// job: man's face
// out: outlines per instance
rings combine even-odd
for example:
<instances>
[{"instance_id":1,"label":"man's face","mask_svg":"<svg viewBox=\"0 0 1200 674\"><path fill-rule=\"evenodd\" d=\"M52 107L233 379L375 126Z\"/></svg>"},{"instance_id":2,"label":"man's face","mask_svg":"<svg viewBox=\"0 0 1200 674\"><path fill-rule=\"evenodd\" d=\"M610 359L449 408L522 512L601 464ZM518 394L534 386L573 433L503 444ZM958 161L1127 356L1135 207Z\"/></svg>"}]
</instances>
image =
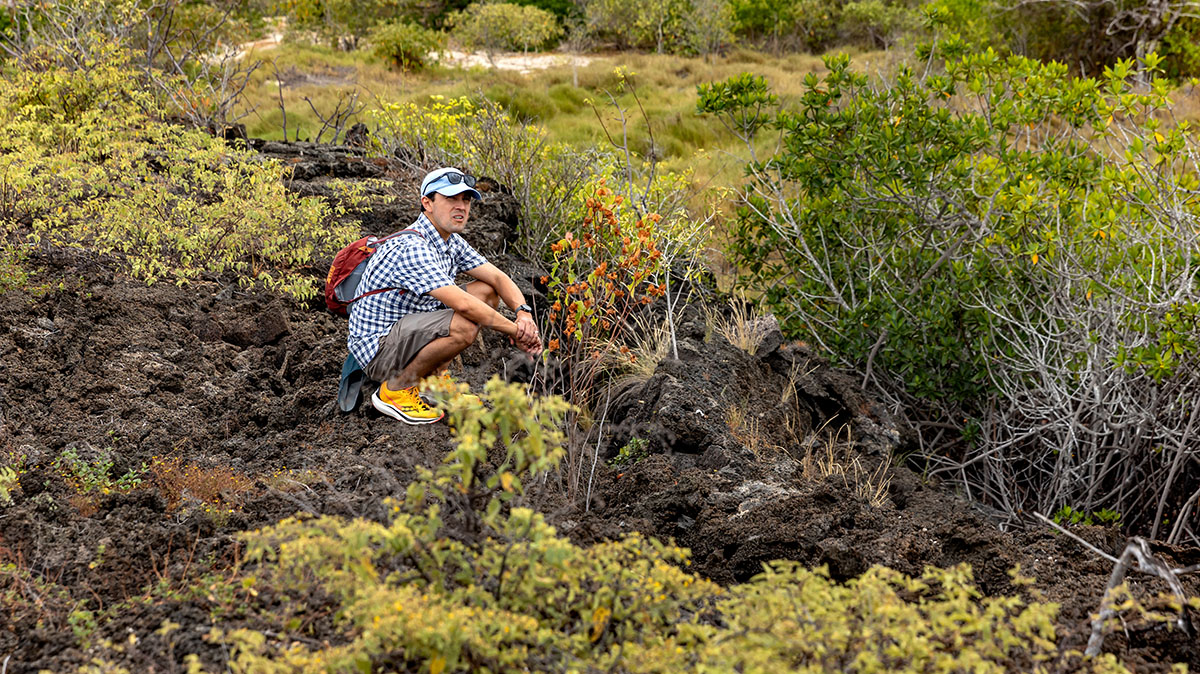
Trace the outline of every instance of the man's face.
<instances>
[{"instance_id":1,"label":"man's face","mask_svg":"<svg viewBox=\"0 0 1200 674\"><path fill-rule=\"evenodd\" d=\"M460 194L448 197L438 193L422 198L422 203L428 217L439 232L445 237L455 233L461 233L464 229L469 217L472 198L470 193L465 192Z\"/></svg>"}]
</instances>

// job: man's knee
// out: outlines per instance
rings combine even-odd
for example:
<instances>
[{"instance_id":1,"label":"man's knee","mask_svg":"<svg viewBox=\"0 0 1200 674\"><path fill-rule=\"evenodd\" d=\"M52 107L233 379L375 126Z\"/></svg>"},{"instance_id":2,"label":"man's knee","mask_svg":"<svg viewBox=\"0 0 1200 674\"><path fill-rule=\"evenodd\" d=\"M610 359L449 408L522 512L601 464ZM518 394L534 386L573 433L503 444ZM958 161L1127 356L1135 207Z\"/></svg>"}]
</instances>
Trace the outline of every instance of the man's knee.
<instances>
[{"instance_id":1,"label":"man's knee","mask_svg":"<svg viewBox=\"0 0 1200 674\"><path fill-rule=\"evenodd\" d=\"M481 281L473 281L467 285L466 289L468 293L483 301L488 304L493 308L497 308L499 304L499 296L495 289L488 283Z\"/></svg>"},{"instance_id":2,"label":"man's knee","mask_svg":"<svg viewBox=\"0 0 1200 674\"><path fill-rule=\"evenodd\" d=\"M451 321L449 338L450 337L456 341L463 350L476 340L479 330L479 325L467 318L456 313Z\"/></svg>"}]
</instances>

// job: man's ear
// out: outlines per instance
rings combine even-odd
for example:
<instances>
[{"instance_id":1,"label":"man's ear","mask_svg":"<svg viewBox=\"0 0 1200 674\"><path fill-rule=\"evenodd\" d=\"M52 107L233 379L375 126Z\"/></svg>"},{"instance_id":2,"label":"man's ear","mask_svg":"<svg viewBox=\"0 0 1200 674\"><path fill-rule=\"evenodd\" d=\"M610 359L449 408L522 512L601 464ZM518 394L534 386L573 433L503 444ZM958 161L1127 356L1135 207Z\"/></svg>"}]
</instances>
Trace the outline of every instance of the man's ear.
<instances>
[{"instance_id":1,"label":"man's ear","mask_svg":"<svg viewBox=\"0 0 1200 674\"><path fill-rule=\"evenodd\" d=\"M421 196L420 202L423 211L431 211L433 206L433 200L428 196Z\"/></svg>"}]
</instances>

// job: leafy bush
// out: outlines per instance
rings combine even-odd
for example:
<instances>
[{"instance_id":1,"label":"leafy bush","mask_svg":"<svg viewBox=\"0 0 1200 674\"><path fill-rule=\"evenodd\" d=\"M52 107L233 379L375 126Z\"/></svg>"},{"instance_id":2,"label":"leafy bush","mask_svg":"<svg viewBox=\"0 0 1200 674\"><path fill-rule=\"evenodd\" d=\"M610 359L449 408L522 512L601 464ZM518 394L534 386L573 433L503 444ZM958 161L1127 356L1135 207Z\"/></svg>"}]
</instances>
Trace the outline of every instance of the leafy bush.
<instances>
[{"instance_id":1,"label":"leafy bush","mask_svg":"<svg viewBox=\"0 0 1200 674\"><path fill-rule=\"evenodd\" d=\"M685 26L686 44L691 52L703 56L721 52L735 41L733 30L734 21L732 9L728 0L692 0L692 7L685 17Z\"/></svg>"},{"instance_id":2,"label":"leafy bush","mask_svg":"<svg viewBox=\"0 0 1200 674\"><path fill-rule=\"evenodd\" d=\"M552 14L564 23L576 17L579 13L580 9L577 3L573 0L520 0L515 4L530 6L543 10Z\"/></svg>"},{"instance_id":3,"label":"leafy bush","mask_svg":"<svg viewBox=\"0 0 1200 674\"><path fill-rule=\"evenodd\" d=\"M843 3L839 0L798 0L792 3L782 3L765 0L731 0L731 9L737 33L750 39L767 43L776 51L784 48L793 49L804 49L811 52L822 52L837 41Z\"/></svg>"},{"instance_id":4,"label":"leafy bush","mask_svg":"<svg viewBox=\"0 0 1200 674\"><path fill-rule=\"evenodd\" d=\"M846 4L842 13L845 30L855 39L876 48L890 48L900 36L914 32L920 23L916 12L902 4L885 2L881 0L855 0Z\"/></svg>"},{"instance_id":5,"label":"leafy bush","mask_svg":"<svg viewBox=\"0 0 1200 674\"><path fill-rule=\"evenodd\" d=\"M255 283L302 298L315 297L320 281L313 264L354 237L353 227L329 222L347 207L289 195L282 181L288 170L201 132L164 124L155 117L159 106L140 84L123 50L112 45L103 60L84 70L47 60L39 69L17 69L7 73L0 91L0 207L10 230L17 223L28 223L30 240L66 246L87 246L103 254L120 253L128 273L151 284L162 279L180 283L198 278L202 272L236 274L240 283Z\"/></svg>"},{"instance_id":6,"label":"leafy bush","mask_svg":"<svg viewBox=\"0 0 1200 674\"><path fill-rule=\"evenodd\" d=\"M441 52L445 45L445 39L443 34L412 23L387 23L376 26L370 33L370 41L373 46L373 52L377 57L390 63L403 70L410 71L423 69L427 64L431 53Z\"/></svg>"},{"instance_id":7,"label":"leafy bush","mask_svg":"<svg viewBox=\"0 0 1200 674\"><path fill-rule=\"evenodd\" d=\"M275 14L287 16L289 29L293 31L313 32L332 47L349 50L356 48L361 40L368 35L377 24L396 21L415 20L419 18L419 7L416 3L387 0L278 0L274 7Z\"/></svg>"},{"instance_id":8,"label":"leafy bush","mask_svg":"<svg viewBox=\"0 0 1200 674\"><path fill-rule=\"evenodd\" d=\"M1160 52L1164 58L1163 68L1166 75L1176 80L1182 80L1186 78L1200 76L1200 19L1192 18L1183 18L1163 36Z\"/></svg>"},{"instance_id":9,"label":"leafy bush","mask_svg":"<svg viewBox=\"0 0 1200 674\"><path fill-rule=\"evenodd\" d=\"M1188 0L1170 0L1162 2L1135 0L1115 4L1101 0L1077 2L1054 0L1043 2L1021 2L1014 0L933 0L925 8L939 30L952 31L975 45L990 45L1001 51L1008 51L1043 60L1057 60L1079 68L1083 73L1094 76L1121 59L1139 60L1148 53L1156 51L1165 57L1164 73L1176 79L1200 74L1200 62L1196 57L1195 39L1200 21L1195 15L1195 5Z\"/></svg>"},{"instance_id":10,"label":"leafy bush","mask_svg":"<svg viewBox=\"0 0 1200 674\"><path fill-rule=\"evenodd\" d=\"M417 166L455 165L476 174L490 176L512 191L521 209L520 234L517 244L519 251L530 259L538 259L545 254L549 243L561 236L564 223L582 208L582 190L593 174L613 165L613 159L594 150L575 150L565 145L552 143L545 131L537 127L513 122L498 104L486 101L476 103L466 98L448 100L437 97L427 105L405 104L386 104L374 115L380 126L375 134L384 153L391 154L398 151L411 157Z\"/></svg>"},{"instance_id":11,"label":"leafy bush","mask_svg":"<svg viewBox=\"0 0 1200 674\"><path fill-rule=\"evenodd\" d=\"M562 35L562 30L555 16L549 12L536 7L501 2L473 3L463 11L452 14L449 20L453 28L452 35L468 50L484 50L490 57L494 52L502 50L519 50L526 53L531 49L538 50L548 47Z\"/></svg>"},{"instance_id":12,"label":"leafy bush","mask_svg":"<svg viewBox=\"0 0 1200 674\"><path fill-rule=\"evenodd\" d=\"M0 466L0 505L11 505L13 501L12 498L12 492L20 488L20 477L16 470L9 466Z\"/></svg>"},{"instance_id":13,"label":"leafy bush","mask_svg":"<svg viewBox=\"0 0 1200 674\"><path fill-rule=\"evenodd\" d=\"M588 0L584 5L585 23L589 33L594 39L611 42L619 49L652 49L659 53L678 51L686 45L684 24L690 8L689 0Z\"/></svg>"},{"instance_id":14,"label":"leafy bush","mask_svg":"<svg viewBox=\"0 0 1200 674\"><path fill-rule=\"evenodd\" d=\"M1183 402L1200 396L1200 295L1190 273L1200 236L1198 148L1188 126L1167 124L1169 82L1133 85L1133 63L1119 62L1100 79L1072 78L1066 66L971 49L955 39L937 46L943 69L922 77L904 70L893 81L874 86L843 57L828 58L829 75L809 75L798 108L770 119L781 134L781 152L765 161L751 162L730 252L739 264L741 285L761 294L790 334L818 344L889 391L903 389L918 421L963 429L964 442L941 454L927 454L935 470L959 477L970 494L1005 510L1051 512L1064 502L1089 512L1108 508L1122 513L1133 529L1157 532L1166 515L1177 539L1198 521L1186 503L1199 484L1179 468L1196 456L1194 407ZM702 109L734 118L763 97L713 94L741 86L727 81L701 91ZM1144 64L1152 73L1160 60L1151 53Z\"/></svg>"},{"instance_id":15,"label":"leafy bush","mask_svg":"<svg viewBox=\"0 0 1200 674\"><path fill-rule=\"evenodd\" d=\"M790 562L774 562L750 582L724 589L686 572L688 552L636 534L583 548L562 537L526 504L524 490L563 456L557 418L566 409L561 400L527 398L521 387L491 381L485 393L489 406L456 394L466 389L440 386L455 428L456 447L437 470L423 470L385 522L301 516L245 535L248 562L235 577L205 591L241 611L232 630L219 623L208 640L232 648L232 671L494 671L763 672L786 671L1007 671L1040 667L1078 671L1126 671L1110 655L1088 661L1057 648L1054 622L1057 606L1014 596L980 599L968 568L930 569L917 579L878 567L844 584ZM329 597L330 613L345 632L335 644L302 637L309 597ZM500 442L495 472L484 470L487 453ZM244 626L256 622L271 625L269 635ZM205 671L193 655L189 671ZM1013 573L1017 585L1030 582Z\"/></svg>"},{"instance_id":16,"label":"leafy bush","mask_svg":"<svg viewBox=\"0 0 1200 674\"><path fill-rule=\"evenodd\" d=\"M137 77L145 92L152 92L170 113L217 134L250 112L237 103L260 62L236 59L236 50L230 47L250 39L252 26L261 20L251 12L233 12L234 7L169 0L151 3L146 0L99 0L83 2L44 2L15 4L9 9L22 29L3 45L3 51L23 69L38 70L49 65L84 70L114 60Z\"/></svg>"}]
</instances>

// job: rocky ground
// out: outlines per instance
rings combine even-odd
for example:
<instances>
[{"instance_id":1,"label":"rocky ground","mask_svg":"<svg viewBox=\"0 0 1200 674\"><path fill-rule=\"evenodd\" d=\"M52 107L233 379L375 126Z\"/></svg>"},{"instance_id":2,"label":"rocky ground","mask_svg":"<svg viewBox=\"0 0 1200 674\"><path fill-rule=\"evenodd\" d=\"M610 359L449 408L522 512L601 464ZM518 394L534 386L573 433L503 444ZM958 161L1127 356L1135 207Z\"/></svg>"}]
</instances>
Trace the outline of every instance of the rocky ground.
<instances>
[{"instance_id":1,"label":"rocky ground","mask_svg":"<svg viewBox=\"0 0 1200 674\"><path fill-rule=\"evenodd\" d=\"M0 672L70 671L89 662L69 613L79 600L95 613L138 596L165 579L200 578L201 569L228 567L236 557L235 532L267 525L297 511L382 518L381 498L402 494L416 467L440 461L451 439L446 425L407 427L365 408L343 415L333 403L345 348L346 323L315 302L299 304L212 278L186 287L141 284L122 275L116 262L79 249L41 249L31 255L36 292L9 291L0 300L0 459L23 473L11 505L0 507L0 583L6 607L0 614ZM637 530L692 548L695 570L723 584L747 580L768 560L785 558L828 567L833 578L848 579L879 563L912 575L926 567L970 563L983 593L1011 594L1008 570L1019 565L1048 599L1062 604L1059 626L1062 642L1081 649L1112 565L1070 538L1038 525L1005 533L952 492L903 467L904 424L814 353L773 334L751 355L716 333L693 303L678 320L679 359L665 359L649 378L627 383L611 398L608 435L601 445L606 460L635 437L646 440L647 458L615 465L598 462L587 495L572 504L551 489L542 504L560 529L582 544ZM134 609L94 628L105 639L152 634L166 617L183 627L127 651L130 671L171 671L192 651L211 665L228 656L200 640L210 627L204 595ZM413 192L418 176L392 161L366 161L348 149L256 142L258 150L294 164L299 194L324 194L327 177L387 177ZM1200 649L1194 635L1134 620L1104 645L1138 671L1164 671L1172 661L1200 669ZM538 270L504 253L515 232L516 206L502 191L492 191L474 213L467 237L537 297ZM486 335L463 355L461 378L479 387L494 373L526 381L538 373L496 335ZM81 496L81 484L66 479L64 451L93 466L111 458L110 477L158 464L137 487ZM194 493L168 499L163 466L173 461L229 476L210 506ZM416 216L409 199L368 212L364 229L384 233ZM1113 529L1081 527L1073 531L1106 552L1118 553L1126 541ZM1156 553L1180 566L1200 562L1200 550L1157 548ZM1165 590L1155 579L1131 575L1134 591L1148 596ZM876 494L856 493L855 485L878 486ZM844 470L821 476L821 463ZM731 427L731 408L742 412Z\"/></svg>"}]
</instances>

